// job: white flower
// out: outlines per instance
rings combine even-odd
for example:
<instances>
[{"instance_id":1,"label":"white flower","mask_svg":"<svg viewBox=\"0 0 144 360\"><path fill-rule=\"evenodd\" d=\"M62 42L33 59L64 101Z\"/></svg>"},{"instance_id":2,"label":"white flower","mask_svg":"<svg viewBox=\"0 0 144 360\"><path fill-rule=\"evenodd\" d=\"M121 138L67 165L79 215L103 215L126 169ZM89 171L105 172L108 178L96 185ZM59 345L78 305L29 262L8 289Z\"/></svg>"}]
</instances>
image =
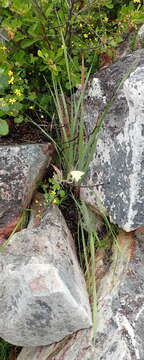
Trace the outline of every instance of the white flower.
<instances>
[{"instance_id":1,"label":"white flower","mask_svg":"<svg viewBox=\"0 0 144 360\"><path fill-rule=\"evenodd\" d=\"M82 171L71 171L70 174L72 178L72 180L78 182L84 174L84 172Z\"/></svg>"}]
</instances>

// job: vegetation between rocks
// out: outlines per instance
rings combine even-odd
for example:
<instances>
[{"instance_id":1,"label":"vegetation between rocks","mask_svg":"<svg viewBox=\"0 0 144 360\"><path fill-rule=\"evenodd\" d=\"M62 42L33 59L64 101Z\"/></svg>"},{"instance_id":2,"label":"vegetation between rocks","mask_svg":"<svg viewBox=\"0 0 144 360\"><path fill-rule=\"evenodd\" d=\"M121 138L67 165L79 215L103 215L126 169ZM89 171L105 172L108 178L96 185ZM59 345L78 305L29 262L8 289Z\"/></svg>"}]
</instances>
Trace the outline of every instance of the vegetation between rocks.
<instances>
[{"instance_id":1,"label":"vegetation between rocks","mask_svg":"<svg viewBox=\"0 0 144 360\"><path fill-rule=\"evenodd\" d=\"M141 0L81 0L77 1L73 0L39 0L0 0L1 9L0 14L0 136L9 137L15 123L20 130L21 123L26 123L27 129L31 121L53 144L56 151L54 170L55 175L46 182L40 185L44 192L45 202L62 204L68 195L73 197L79 213L78 232L81 264L84 268L93 310L94 336L96 331L96 311L95 252L98 247L109 247L111 239L116 240L117 229L112 227L102 210L101 216L104 224L104 235L92 230L92 221L89 210L84 204L79 202L79 188L83 178L86 173L96 147L97 136L104 120L104 116L89 137L86 136L83 114L83 104L85 91L90 75L99 68L109 65L118 57L118 46L129 38L130 48L134 51L136 44L136 32L138 25L144 21L144 6ZM1 360L16 360L16 352L10 350L12 346L1 340L0 344ZM80 96L76 98L76 90L80 84ZM45 131L45 122L50 132ZM63 186L68 185L68 192Z\"/></svg>"},{"instance_id":2,"label":"vegetation between rocks","mask_svg":"<svg viewBox=\"0 0 144 360\"><path fill-rule=\"evenodd\" d=\"M38 122L43 119L50 122L54 111L54 103L50 91L48 91L47 84L52 90L54 85L60 83L64 93L69 94L70 90L79 84L84 80L84 71L87 75L91 66L91 72L94 72L100 66L104 66L112 62L117 55L117 46L125 40L131 31L131 47L135 46L134 30L136 29L138 24L142 23L144 14L144 6L140 0L102 0L98 1L92 0L69 1L63 0L48 1L44 0L28 0L24 1L16 0L1 0L0 21L0 38L1 42L0 49L0 135L7 135L14 120L16 125L29 120L28 115L33 119L37 118ZM66 51L68 56L69 71L68 71L65 57Z\"/></svg>"}]
</instances>

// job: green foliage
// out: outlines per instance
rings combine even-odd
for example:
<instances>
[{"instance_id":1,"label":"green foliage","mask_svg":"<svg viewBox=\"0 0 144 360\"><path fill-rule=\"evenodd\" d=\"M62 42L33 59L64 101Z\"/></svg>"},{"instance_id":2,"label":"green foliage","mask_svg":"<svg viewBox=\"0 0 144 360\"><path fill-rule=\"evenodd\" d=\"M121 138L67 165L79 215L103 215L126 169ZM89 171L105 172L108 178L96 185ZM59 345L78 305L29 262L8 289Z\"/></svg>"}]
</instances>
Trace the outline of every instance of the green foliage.
<instances>
[{"instance_id":1,"label":"green foliage","mask_svg":"<svg viewBox=\"0 0 144 360\"><path fill-rule=\"evenodd\" d=\"M79 245L80 250L79 255L82 268L83 267L85 274L86 283L89 295L93 318L93 338L95 343L97 323L96 324L97 308L97 299L96 284L97 276L96 272L97 256L97 250L100 249L104 252L110 250L113 243L116 243L119 251L119 247L117 243L117 234L120 232L117 226L110 223L107 217L106 211L100 207L99 212L96 217L89 207L84 201L78 201L74 200L78 209L79 217L78 231L80 244ZM102 234L102 230L104 230L104 234Z\"/></svg>"},{"instance_id":2,"label":"green foliage","mask_svg":"<svg viewBox=\"0 0 144 360\"><path fill-rule=\"evenodd\" d=\"M3 360L9 360L9 354L12 347L12 345L6 342L2 339L0 339L0 359Z\"/></svg>"},{"instance_id":3,"label":"green foliage","mask_svg":"<svg viewBox=\"0 0 144 360\"><path fill-rule=\"evenodd\" d=\"M9 130L8 125L6 120L2 119L0 119L0 135L3 136L7 135L9 132Z\"/></svg>"},{"instance_id":4,"label":"green foliage","mask_svg":"<svg viewBox=\"0 0 144 360\"><path fill-rule=\"evenodd\" d=\"M75 180L70 181L72 172L77 172L77 176L86 172L96 147L96 142L99 129L95 130L89 138L85 140L85 133L83 113L83 103L85 88L88 81L90 72L95 72L102 63L103 58L110 61L115 58L117 46L124 40L129 32L137 29L137 25L144 22L144 6L142 0L35 0L0 0L0 136L6 136L9 132L9 123L14 122L18 125L30 118L46 136L45 130L35 123L35 114L42 110L48 119L55 118L55 125L58 135L57 145L48 133L47 137L53 142L61 160L64 176L50 178L47 183L41 184L46 204L61 204L67 195L62 187L64 183L74 186ZM80 232L80 237L83 247L86 275L93 311L94 337L96 328L96 308L95 253L97 248L107 248L109 236L99 240L94 220L85 205L79 203L78 207L80 218L79 224ZM1 360L8 360L10 345L1 340L0 345ZM104 213L103 218L111 238L116 241L115 231ZM76 85L82 83L81 94L77 100L74 94ZM135 33L131 40L131 48L135 49ZM105 113L100 122L99 128L103 123ZM0 250L1 252L7 244L8 239Z\"/></svg>"},{"instance_id":5,"label":"green foliage","mask_svg":"<svg viewBox=\"0 0 144 360\"><path fill-rule=\"evenodd\" d=\"M19 124L27 119L27 113L34 117L34 112L38 110L42 107L45 110L49 109L49 113L52 114L53 108L51 97L47 89L44 78L46 78L50 87L53 88L53 78L56 82L60 82L64 92L80 83L81 75L81 61L83 56L85 61L85 71L86 73L92 64L92 71L95 71L98 65L101 54L107 54L111 57L115 57L115 49L122 40L123 42L123 36L144 20L144 7L139 0L123 1L125 0L92 0L88 2L87 0L72 1L62 0L0 0L0 37L1 41L0 50L0 118L6 121L9 119ZM0 130L0 135L6 135L8 132L8 124L6 129L5 122L1 121ZM65 52L67 50L69 66L69 71L71 75L71 84L69 83L68 74L65 61ZM13 74L9 75L11 71Z\"/></svg>"},{"instance_id":6,"label":"green foliage","mask_svg":"<svg viewBox=\"0 0 144 360\"><path fill-rule=\"evenodd\" d=\"M60 205L65 198L66 198L66 194L62 187L62 184L56 179L58 178L53 177L48 179L48 183L47 184L41 183L40 185L42 189L44 192L45 205L55 204Z\"/></svg>"}]
</instances>

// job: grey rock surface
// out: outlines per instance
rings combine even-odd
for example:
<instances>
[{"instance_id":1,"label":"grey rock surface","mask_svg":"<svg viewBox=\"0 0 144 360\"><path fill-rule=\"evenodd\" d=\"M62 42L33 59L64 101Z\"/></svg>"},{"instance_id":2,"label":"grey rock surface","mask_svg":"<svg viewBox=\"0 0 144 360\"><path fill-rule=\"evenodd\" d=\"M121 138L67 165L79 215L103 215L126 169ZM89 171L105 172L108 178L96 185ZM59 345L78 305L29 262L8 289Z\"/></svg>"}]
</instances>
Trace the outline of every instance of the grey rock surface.
<instances>
[{"instance_id":1,"label":"grey rock surface","mask_svg":"<svg viewBox=\"0 0 144 360\"><path fill-rule=\"evenodd\" d=\"M96 353L96 360L114 360L118 359L123 360L144 360L144 344L143 340L144 336L144 259L144 243L143 238L138 234L121 232L113 249L113 254L108 271L101 280L97 293L98 300L97 317L97 336L95 345Z\"/></svg>"},{"instance_id":2,"label":"grey rock surface","mask_svg":"<svg viewBox=\"0 0 144 360\"><path fill-rule=\"evenodd\" d=\"M140 42L142 45L143 47L144 45L144 23L140 28L138 32L138 38Z\"/></svg>"},{"instance_id":3,"label":"grey rock surface","mask_svg":"<svg viewBox=\"0 0 144 360\"><path fill-rule=\"evenodd\" d=\"M45 213L40 212L33 214L29 226L13 236L10 240L7 247L0 254L0 269L1 273L0 284L1 293L0 298L0 337L13 344L24 346L33 346L48 345L60 341L66 336L80 329L88 328L92 325L90 308L84 280L83 276L78 263L75 251L74 242L63 217L60 211L57 207L51 206L43 211ZM34 217L38 217L38 221L34 222Z\"/></svg>"},{"instance_id":4,"label":"grey rock surface","mask_svg":"<svg viewBox=\"0 0 144 360\"><path fill-rule=\"evenodd\" d=\"M10 234L16 225L21 215L23 209L27 208L31 201L32 195L37 185L37 183L43 176L44 172L48 166L51 159L49 155L49 144L24 144L26 145L6 146L0 146L0 239L2 239Z\"/></svg>"},{"instance_id":5,"label":"grey rock surface","mask_svg":"<svg viewBox=\"0 0 144 360\"><path fill-rule=\"evenodd\" d=\"M7 33L4 29L0 29L0 43L4 44L5 43L8 41L9 41L9 39Z\"/></svg>"},{"instance_id":6,"label":"grey rock surface","mask_svg":"<svg viewBox=\"0 0 144 360\"><path fill-rule=\"evenodd\" d=\"M144 50L139 50L122 59L116 63L106 68L95 74L90 85L85 101L85 121L88 135L92 132L97 125L98 127L103 116L103 127L101 127L97 137L96 150L84 183L87 187L81 187L81 198L93 206L107 212L112 222L118 225L126 231L130 231L135 229L144 224L144 190L144 171L143 167L144 163Z\"/></svg>"},{"instance_id":7,"label":"grey rock surface","mask_svg":"<svg viewBox=\"0 0 144 360\"><path fill-rule=\"evenodd\" d=\"M87 330L88 329L84 330L81 330L71 336L67 337L62 341L56 344L50 345L51 346L39 347L33 347L23 348L23 349L17 359L18 360L95 360L95 350L93 346L92 345L92 331L91 329Z\"/></svg>"},{"instance_id":8,"label":"grey rock surface","mask_svg":"<svg viewBox=\"0 0 144 360\"><path fill-rule=\"evenodd\" d=\"M144 250L144 227L134 232L128 233L121 231L117 238L117 242L113 245L111 257L109 259L109 266L106 270L98 272L98 267L105 263L104 259L105 255L103 251L103 260L100 261L100 257L99 250L96 256L97 272L97 329L95 347L92 343L92 334L90 329L82 330L78 332L58 343L45 347L24 347L17 359L20 360L108 360L144 360L144 344L143 340L144 336Z\"/></svg>"}]
</instances>

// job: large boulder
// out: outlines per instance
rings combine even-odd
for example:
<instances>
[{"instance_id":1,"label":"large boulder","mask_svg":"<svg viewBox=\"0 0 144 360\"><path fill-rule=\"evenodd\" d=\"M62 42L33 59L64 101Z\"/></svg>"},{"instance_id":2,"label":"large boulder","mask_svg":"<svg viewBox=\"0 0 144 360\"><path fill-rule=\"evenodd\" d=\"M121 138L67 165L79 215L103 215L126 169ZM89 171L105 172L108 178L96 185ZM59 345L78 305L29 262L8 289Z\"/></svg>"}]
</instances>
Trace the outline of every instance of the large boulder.
<instances>
[{"instance_id":1,"label":"large boulder","mask_svg":"<svg viewBox=\"0 0 144 360\"><path fill-rule=\"evenodd\" d=\"M16 234L9 241L8 245L0 255L0 268L1 272L0 285L0 336L7 341L13 344L23 346L33 346L48 345L60 341L66 336L80 329L88 328L92 326L91 313L87 294L84 279L76 257L74 242L63 217L60 211L57 207L51 206L44 210L40 210L32 215L29 226Z\"/></svg>"},{"instance_id":2,"label":"large boulder","mask_svg":"<svg viewBox=\"0 0 144 360\"><path fill-rule=\"evenodd\" d=\"M27 208L30 204L33 192L37 186L37 182L43 177L44 173L50 162L49 148L49 144L24 144L26 145L6 146L0 146L0 240L1 240L9 235L15 227L18 222L23 210Z\"/></svg>"},{"instance_id":3,"label":"large boulder","mask_svg":"<svg viewBox=\"0 0 144 360\"><path fill-rule=\"evenodd\" d=\"M114 360L118 359L123 360L142 360L144 356L144 303L144 234L139 232L135 233L129 233L121 232L117 239L117 241L113 247L113 253L109 263L109 269L101 279L97 291L98 304L97 311L97 334L95 346L96 352L95 360Z\"/></svg>"},{"instance_id":4,"label":"large boulder","mask_svg":"<svg viewBox=\"0 0 144 360\"><path fill-rule=\"evenodd\" d=\"M95 350L92 344L92 330L90 329L84 329L86 330L81 330L71 336L66 337L65 339L58 343L49 346L35 347L24 347L21 352L17 359L18 360L95 360Z\"/></svg>"},{"instance_id":5,"label":"large boulder","mask_svg":"<svg viewBox=\"0 0 144 360\"><path fill-rule=\"evenodd\" d=\"M144 224L144 190L144 124L144 50L139 50L122 59L114 64L96 73L93 78L90 84L85 101L85 110L84 115L88 135L93 132L95 127L100 127L99 133L97 137L96 150L90 166L89 172L85 179L84 185L81 189L81 198L88 203L101 211L106 211L113 223L117 224L126 231L130 231L135 229ZM103 121L103 127L99 126Z\"/></svg>"},{"instance_id":6,"label":"large boulder","mask_svg":"<svg viewBox=\"0 0 144 360\"><path fill-rule=\"evenodd\" d=\"M142 360L144 352L144 344L143 340L144 336L144 246L144 227L134 232L128 233L121 231L112 247L111 256L109 256L109 263L107 260L107 250L98 251L95 258L96 266L97 300L96 335L95 347L92 343L92 335L90 330L82 330L58 343L50 346L31 348L33 347L25 347L18 356L18 360L100 360Z\"/></svg>"}]
</instances>

